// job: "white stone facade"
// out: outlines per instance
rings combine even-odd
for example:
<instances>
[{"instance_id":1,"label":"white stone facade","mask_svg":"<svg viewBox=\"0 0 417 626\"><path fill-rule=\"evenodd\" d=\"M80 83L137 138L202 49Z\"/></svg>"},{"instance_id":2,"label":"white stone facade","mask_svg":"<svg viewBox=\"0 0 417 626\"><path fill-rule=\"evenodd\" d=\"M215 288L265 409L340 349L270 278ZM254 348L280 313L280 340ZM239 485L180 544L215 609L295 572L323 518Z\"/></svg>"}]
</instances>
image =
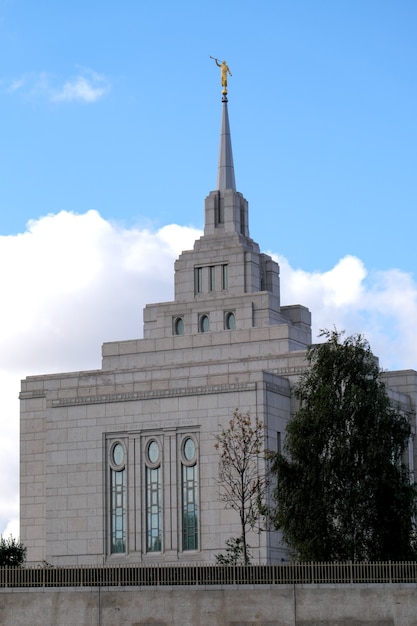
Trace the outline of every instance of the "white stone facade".
<instances>
[{"instance_id":1,"label":"white stone facade","mask_svg":"<svg viewBox=\"0 0 417 626\"><path fill-rule=\"evenodd\" d=\"M144 311L144 338L103 344L101 370L28 377L21 384L21 540L28 549L28 561L56 564L97 564L108 562L214 562L214 555L224 550L226 538L240 536L239 517L220 502L217 483L219 458L214 437L231 418L235 409L258 416L265 424L265 449L276 449L292 411L290 387L305 367L305 350L311 342L311 315L303 306L280 306L279 266L249 238L247 201L234 189L212 191L205 202L205 232L190 251L183 252L175 264L175 301L148 305ZM278 562L287 555L276 532L268 531L249 537L254 562ZM389 384L398 391L398 398L415 412L417 389L417 372L387 374ZM184 509L186 496L192 522L186 540ZM223 129L228 127L226 102L223 106Z\"/></svg>"}]
</instances>

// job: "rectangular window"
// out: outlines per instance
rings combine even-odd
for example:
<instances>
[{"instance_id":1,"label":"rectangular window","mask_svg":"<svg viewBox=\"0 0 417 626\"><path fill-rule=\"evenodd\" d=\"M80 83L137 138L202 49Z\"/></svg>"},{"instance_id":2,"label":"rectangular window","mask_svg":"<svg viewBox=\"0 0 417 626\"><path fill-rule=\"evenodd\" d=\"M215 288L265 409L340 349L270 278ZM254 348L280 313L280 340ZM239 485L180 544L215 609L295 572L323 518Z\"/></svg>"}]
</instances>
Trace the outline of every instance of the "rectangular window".
<instances>
[{"instance_id":1,"label":"rectangular window","mask_svg":"<svg viewBox=\"0 0 417 626\"><path fill-rule=\"evenodd\" d=\"M228 286L228 267L225 263L223 266L222 264L222 290L227 290Z\"/></svg>"},{"instance_id":2,"label":"rectangular window","mask_svg":"<svg viewBox=\"0 0 417 626\"><path fill-rule=\"evenodd\" d=\"M214 291L215 289L215 268L214 266L210 266L209 269L209 289L210 291Z\"/></svg>"},{"instance_id":3,"label":"rectangular window","mask_svg":"<svg viewBox=\"0 0 417 626\"><path fill-rule=\"evenodd\" d=\"M147 552L160 552L162 549L162 520L161 497L161 467L154 468L146 467L146 516L147 520L146 537L146 548Z\"/></svg>"},{"instance_id":4,"label":"rectangular window","mask_svg":"<svg viewBox=\"0 0 417 626\"><path fill-rule=\"evenodd\" d=\"M119 471L111 470L111 553L122 553L126 552L126 468Z\"/></svg>"},{"instance_id":5,"label":"rectangular window","mask_svg":"<svg viewBox=\"0 0 417 626\"><path fill-rule=\"evenodd\" d=\"M245 211L243 207L241 207L240 210L240 231L242 235L245 235Z\"/></svg>"},{"instance_id":6,"label":"rectangular window","mask_svg":"<svg viewBox=\"0 0 417 626\"><path fill-rule=\"evenodd\" d=\"M183 521L182 525L183 547L184 551L198 549L198 471L197 464L192 466L182 465L182 497Z\"/></svg>"},{"instance_id":7,"label":"rectangular window","mask_svg":"<svg viewBox=\"0 0 417 626\"><path fill-rule=\"evenodd\" d=\"M220 199L220 195L216 197L215 212L215 224L217 225L223 223L224 220L223 215L223 200Z\"/></svg>"},{"instance_id":8,"label":"rectangular window","mask_svg":"<svg viewBox=\"0 0 417 626\"><path fill-rule=\"evenodd\" d=\"M195 268L195 293L202 293L203 288L202 286L202 282L203 274L202 267L197 267L199 268Z\"/></svg>"}]
</instances>

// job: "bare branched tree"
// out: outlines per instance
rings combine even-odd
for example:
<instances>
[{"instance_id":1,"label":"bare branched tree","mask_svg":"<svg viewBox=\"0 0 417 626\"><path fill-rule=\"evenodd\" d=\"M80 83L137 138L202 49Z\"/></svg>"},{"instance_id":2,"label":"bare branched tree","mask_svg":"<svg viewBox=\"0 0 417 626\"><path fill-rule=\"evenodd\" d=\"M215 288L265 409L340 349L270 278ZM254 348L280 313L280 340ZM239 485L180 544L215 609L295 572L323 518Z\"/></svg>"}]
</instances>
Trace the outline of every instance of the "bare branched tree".
<instances>
[{"instance_id":1,"label":"bare branched tree","mask_svg":"<svg viewBox=\"0 0 417 626\"><path fill-rule=\"evenodd\" d=\"M240 517L242 554L244 564L250 563L249 547L247 543L247 533L259 525L265 509L263 504L266 486L266 480L264 466L264 425L257 417L251 418L249 413L243 414L236 408L227 428L223 429L220 434L215 435L216 441L215 447L220 452L219 473L220 499L225 502L227 507L237 511Z\"/></svg>"}]
</instances>

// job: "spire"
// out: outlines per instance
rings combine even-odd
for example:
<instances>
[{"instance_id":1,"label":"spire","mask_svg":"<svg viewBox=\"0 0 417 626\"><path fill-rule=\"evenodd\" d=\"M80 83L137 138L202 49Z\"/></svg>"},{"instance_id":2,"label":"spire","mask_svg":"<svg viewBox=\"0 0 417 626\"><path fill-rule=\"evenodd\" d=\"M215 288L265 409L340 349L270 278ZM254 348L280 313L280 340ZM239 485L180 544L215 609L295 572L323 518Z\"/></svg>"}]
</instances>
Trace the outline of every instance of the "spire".
<instances>
[{"instance_id":1,"label":"spire","mask_svg":"<svg viewBox=\"0 0 417 626\"><path fill-rule=\"evenodd\" d=\"M223 96L221 129L219 155L217 183L217 188L220 192L224 192L227 188L236 191L232 149L227 106L227 97Z\"/></svg>"}]
</instances>

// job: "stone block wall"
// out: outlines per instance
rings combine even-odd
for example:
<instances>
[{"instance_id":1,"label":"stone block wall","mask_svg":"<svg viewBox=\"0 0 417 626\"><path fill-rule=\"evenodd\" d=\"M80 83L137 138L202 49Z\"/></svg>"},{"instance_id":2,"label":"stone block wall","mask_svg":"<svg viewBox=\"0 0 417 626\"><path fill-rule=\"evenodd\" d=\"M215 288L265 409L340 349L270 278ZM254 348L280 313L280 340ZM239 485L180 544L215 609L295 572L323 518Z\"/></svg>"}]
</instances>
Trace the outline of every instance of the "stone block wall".
<instances>
[{"instance_id":1,"label":"stone block wall","mask_svg":"<svg viewBox=\"0 0 417 626\"><path fill-rule=\"evenodd\" d=\"M110 588L28 589L0 590L0 625L5 626L46 626L162 626L417 626L417 585L311 585L253 586L206 588L187 587L149 588Z\"/></svg>"}]
</instances>

